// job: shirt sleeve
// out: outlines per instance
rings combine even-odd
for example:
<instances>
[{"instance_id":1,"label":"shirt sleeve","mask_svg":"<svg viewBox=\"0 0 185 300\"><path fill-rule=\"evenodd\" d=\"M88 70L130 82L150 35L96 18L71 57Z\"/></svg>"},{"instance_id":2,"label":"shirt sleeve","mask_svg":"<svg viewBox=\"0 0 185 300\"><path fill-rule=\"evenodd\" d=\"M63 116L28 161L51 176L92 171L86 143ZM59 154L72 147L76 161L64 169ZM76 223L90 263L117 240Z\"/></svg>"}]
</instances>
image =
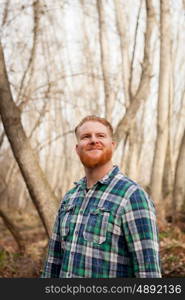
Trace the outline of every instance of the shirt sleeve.
<instances>
[{"instance_id":1,"label":"shirt sleeve","mask_svg":"<svg viewBox=\"0 0 185 300\"><path fill-rule=\"evenodd\" d=\"M62 259L62 253L60 237L60 208L56 217L53 229L51 238L49 241L48 250L44 265L43 272L42 270L41 278L59 278L60 271Z\"/></svg>"},{"instance_id":2,"label":"shirt sleeve","mask_svg":"<svg viewBox=\"0 0 185 300\"><path fill-rule=\"evenodd\" d=\"M157 227L155 209L154 204L145 191L138 187L131 195L127 201L125 208L125 213L122 217L124 234L128 245L128 249L130 253L132 262L132 266L134 271L134 277L141 278L160 278L161 276L160 264L159 249L158 229Z\"/></svg>"}]
</instances>

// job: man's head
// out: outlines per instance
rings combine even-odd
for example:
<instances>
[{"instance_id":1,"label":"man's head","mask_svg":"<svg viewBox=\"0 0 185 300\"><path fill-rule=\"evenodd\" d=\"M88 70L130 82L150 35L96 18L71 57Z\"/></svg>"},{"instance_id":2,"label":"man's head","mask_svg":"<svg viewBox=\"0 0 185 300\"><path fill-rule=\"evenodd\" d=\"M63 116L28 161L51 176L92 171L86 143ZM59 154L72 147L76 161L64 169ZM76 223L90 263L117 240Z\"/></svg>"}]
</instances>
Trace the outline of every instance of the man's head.
<instances>
[{"instance_id":1,"label":"man's head","mask_svg":"<svg viewBox=\"0 0 185 300\"><path fill-rule=\"evenodd\" d=\"M88 116L83 119L75 128L75 132L77 139L76 151L83 165L88 168L93 168L104 165L111 161L115 145L115 143L113 140L113 129L110 123L106 119L102 118L92 115L93 116Z\"/></svg>"},{"instance_id":2,"label":"man's head","mask_svg":"<svg viewBox=\"0 0 185 300\"><path fill-rule=\"evenodd\" d=\"M111 124L104 118L99 117L95 115L91 115L87 116L81 120L79 124L76 126L75 130L75 134L78 139L78 130L84 123L89 121L93 122L97 122L101 123L109 129L111 137L113 138L113 129Z\"/></svg>"}]
</instances>

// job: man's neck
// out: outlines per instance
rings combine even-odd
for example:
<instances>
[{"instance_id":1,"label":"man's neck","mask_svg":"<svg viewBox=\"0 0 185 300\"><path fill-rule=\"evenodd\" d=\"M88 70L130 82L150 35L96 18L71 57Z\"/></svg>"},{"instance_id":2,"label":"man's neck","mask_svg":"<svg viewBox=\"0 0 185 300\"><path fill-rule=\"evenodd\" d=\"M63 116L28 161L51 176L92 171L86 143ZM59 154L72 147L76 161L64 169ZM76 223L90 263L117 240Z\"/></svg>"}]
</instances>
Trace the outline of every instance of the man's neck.
<instances>
[{"instance_id":1,"label":"man's neck","mask_svg":"<svg viewBox=\"0 0 185 300\"><path fill-rule=\"evenodd\" d=\"M87 188L91 188L95 183L106 175L113 167L112 161L110 161L105 164L106 165L100 166L98 166L94 168L86 168L85 166L85 172L87 180Z\"/></svg>"}]
</instances>

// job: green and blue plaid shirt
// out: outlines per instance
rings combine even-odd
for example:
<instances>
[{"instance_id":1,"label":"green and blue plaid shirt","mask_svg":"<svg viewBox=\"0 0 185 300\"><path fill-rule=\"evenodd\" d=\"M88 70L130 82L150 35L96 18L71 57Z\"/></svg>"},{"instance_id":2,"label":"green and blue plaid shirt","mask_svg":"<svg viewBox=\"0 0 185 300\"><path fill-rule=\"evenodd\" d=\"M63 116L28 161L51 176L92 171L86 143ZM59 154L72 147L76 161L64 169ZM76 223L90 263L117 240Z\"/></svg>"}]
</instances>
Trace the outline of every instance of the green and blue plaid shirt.
<instances>
[{"instance_id":1,"label":"green and blue plaid shirt","mask_svg":"<svg viewBox=\"0 0 185 300\"><path fill-rule=\"evenodd\" d=\"M122 174L118 167L114 166L112 170L100 180L90 189L86 191L86 178L81 179L64 197L58 212L49 246L47 257L41 277L44 278L60 278L81 277L98 278L131 277L161 277L159 257L159 253L158 232L156 222L155 209L153 203L144 190L137 184Z\"/></svg>"}]
</instances>

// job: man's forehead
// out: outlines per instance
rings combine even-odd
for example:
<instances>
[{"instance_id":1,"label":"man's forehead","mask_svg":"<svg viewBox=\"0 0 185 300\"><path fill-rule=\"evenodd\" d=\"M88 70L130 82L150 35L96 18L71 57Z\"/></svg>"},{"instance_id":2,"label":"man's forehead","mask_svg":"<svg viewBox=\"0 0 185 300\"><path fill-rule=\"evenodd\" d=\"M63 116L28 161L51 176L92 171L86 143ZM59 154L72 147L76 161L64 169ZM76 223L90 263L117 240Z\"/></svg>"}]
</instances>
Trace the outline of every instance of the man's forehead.
<instances>
[{"instance_id":1,"label":"man's forehead","mask_svg":"<svg viewBox=\"0 0 185 300\"><path fill-rule=\"evenodd\" d=\"M79 130L79 134L80 133L88 131L88 132L95 131L107 132L108 128L103 124L97 121L88 121L84 123L79 127L78 132Z\"/></svg>"}]
</instances>

